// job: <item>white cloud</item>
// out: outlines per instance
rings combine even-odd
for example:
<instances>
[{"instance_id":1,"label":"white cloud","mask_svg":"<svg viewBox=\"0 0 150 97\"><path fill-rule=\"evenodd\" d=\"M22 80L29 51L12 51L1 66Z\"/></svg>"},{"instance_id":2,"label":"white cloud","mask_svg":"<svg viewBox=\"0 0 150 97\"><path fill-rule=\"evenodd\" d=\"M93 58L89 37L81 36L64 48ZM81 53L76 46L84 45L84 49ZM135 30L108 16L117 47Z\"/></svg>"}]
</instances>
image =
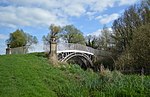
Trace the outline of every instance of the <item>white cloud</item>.
<instances>
[{"instance_id":1,"label":"white cloud","mask_svg":"<svg viewBox=\"0 0 150 97\"><path fill-rule=\"evenodd\" d=\"M7 7L0 7L0 13L1 21L0 19L1 23L0 22L1 26L3 24L11 24L13 27L13 25L16 26L14 25L25 26L34 26L38 25L43 26L47 25L46 26L52 23L59 24L57 25L65 24L68 22L64 20L66 19L62 19L58 17L53 13L49 11L41 9L42 8L33 8L21 7L17 7L9 6Z\"/></svg>"},{"instance_id":2,"label":"white cloud","mask_svg":"<svg viewBox=\"0 0 150 97\"><path fill-rule=\"evenodd\" d=\"M102 29L98 29L97 31L87 34L87 37L89 35L96 36L103 35L101 34L102 32L101 33ZM112 32L112 28L108 28L109 31Z\"/></svg>"},{"instance_id":3,"label":"white cloud","mask_svg":"<svg viewBox=\"0 0 150 97\"><path fill-rule=\"evenodd\" d=\"M110 15L105 15L96 17L96 19L99 19L101 24L107 24L111 22L119 17L119 14L115 13L114 13Z\"/></svg>"},{"instance_id":4,"label":"white cloud","mask_svg":"<svg viewBox=\"0 0 150 97\"><path fill-rule=\"evenodd\" d=\"M8 35L2 34L0 34L0 39L3 39L4 40L8 38Z\"/></svg>"},{"instance_id":5,"label":"white cloud","mask_svg":"<svg viewBox=\"0 0 150 97\"><path fill-rule=\"evenodd\" d=\"M121 1L115 0L1 0L0 3L8 6L0 6L0 18L1 16L0 22L0 26L7 26L11 27L22 26L36 26L38 25L43 26L47 26L51 24L52 23L54 23L58 25L62 25L69 24L69 17L79 17L83 15L85 15L89 16L90 19L94 19L95 18L95 14L100 13L109 8L115 7L114 6L117 2L119 6L120 5L125 5L133 3L134 3L138 0L119 0ZM112 17L104 17L108 19L110 19L106 21L105 19L99 20L103 23L107 23L117 17L117 14L113 14Z\"/></svg>"},{"instance_id":6,"label":"white cloud","mask_svg":"<svg viewBox=\"0 0 150 97\"><path fill-rule=\"evenodd\" d=\"M90 35L94 36L98 36L101 35L101 30L103 29L98 29L97 31L87 34L87 36Z\"/></svg>"},{"instance_id":7,"label":"white cloud","mask_svg":"<svg viewBox=\"0 0 150 97\"><path fill-rule=\"evenodd\" d=\"M94 14L96 14L96 12L92 12L91 10L91 12L89 11L87 12L86 13L86 14L90 20L91 20L95 18Z\"/></svg>"},{"instance_id":8,"label":"white cloud","mask_svg":"<svg viewBox=\"0 0 150 97\"><path fill-rule=\"evenodd\" d=\"M116 1L117 0L92 0L94 1L91 5L90 9L93 11L96 11L101 12L105 10L109 7L113 7Z\"/></svg>"},{"instance_id":9,"label":"white cloud","mask_svg":"<svg viewBox=\"0 0 150 97\"><path fill-rule=\"evenodd\" d=\"M120 6L123 5L131 5L137 2L139 0L120 0L119 4Z\"/></svg>"},{"instance_id":10,"label":"white cloud","mask_svg":"<svg viewBox=\"0 0 150 97\"><path fill-rule=\"evenodd\" d=\"M80 4L72 4L74 5L69 5L64 8L64 12L70 16L77 16L77 17L86 12L86 11L82 5Z\"/></svg>"}]
</instances>

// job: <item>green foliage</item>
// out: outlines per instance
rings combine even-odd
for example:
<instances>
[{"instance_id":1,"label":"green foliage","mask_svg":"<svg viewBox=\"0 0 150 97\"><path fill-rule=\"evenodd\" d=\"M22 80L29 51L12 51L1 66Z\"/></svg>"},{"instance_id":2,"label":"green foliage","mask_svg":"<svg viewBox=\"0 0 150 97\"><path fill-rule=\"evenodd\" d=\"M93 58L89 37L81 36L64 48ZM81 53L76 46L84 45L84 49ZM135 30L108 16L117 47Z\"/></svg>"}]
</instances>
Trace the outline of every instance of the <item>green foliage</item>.
<instances>
[{"instance_id":1,"label":"green foliage","mask_svg":"<svg viewBox=\"0 0 150 97\"><path fill-rule=\"evenodd\" d=\"M42 38L42 39L44 43L44 45L48 46L48 48L51 47L49 46L51 41L53 41L50 39L55 38L56 40L55 41L60 37L58 35L61 31L61 27L59 26L57 26L53 24L51 24L49 28L50 32L51 33L48 33L45 37L45 34Z\"/></svg>"},{"instance_id":2,"label":"green foliage","mask_svg":"<svg viewBox=\"0 0 150 97\"><path fill-rule=\"evenodd\" d=\"M97 36L92 36L90 35L86 37L86 46L87 46L97 49L105 50L109 50L113 44L113 40L111 36L112 36L111 33L111 32L105 25L101 31L101 35Z\"/></svg>"},{"instance_id":3,"label":"green foliage","mask_svg":"<svg viewBox=\"0 0 150 97\"><path fill-rule=\"evenodd\" d=\"M98 37L90 35L88 36L86 36L86 46L91 47L95 49L97 49L99 46L98 41Z\"/></svg>"},{"instance_id":4,"label":"green foliage","mask_svg":"<svg viewBox=\"0 0 150 97\"><path fill-rule=\"evenodd\" d=\"M28 45L29 46L32 44L36 44L38 42L36 37L24 32L25 31L17 29L15 32L11 33L10 32L10 36L8 40L5 41L8 43L9 43L11 48L20 47Z\"/></svg>"},{"instance_id":5,"label":"green foliage","mask_svg":"<svg viewBox=\"0 0 150 97\"><path fill-rule=\"evenodd\" d=\"M134 60L132 56L129 51L130 50L127 50L123 52L119 57L116 63L116 68L120 70L130 70L134 70L133 62ZM133 71L133 72L134 72L135 71Z\"/></svg>"},{"instance_id":6,"label":"green foliage","mask_svg":"<svg viewBox=\"0 0 150 97\"><path fill-rule=\"evenodd\" d=\"M132 96L141 97L149 97L150 95L150 77L142 75L143 76L135 75L124 75L117 71L112 72L108 70L106 70L100 73L96 73L88 69L87 71L82 70L78 65L71 65L61 64L59 68L53 67L52 64L49 64L47 58L46 59L44 53L32 53L34 54L18 55L7 55L0 56L0 97L121 97L134 97Z\"/></svg>"},{"instance_id":7,"label":"green foliage","mask_svg":"<svg viewBox=\"0 0 150 97\"><path fill-rule=\"evenodd\" d=\"M85 44L85 40L83 35L81 31L76 28L72 25L67 25L61 28L60 26L56 26L52 24L49 28L50 30L50 34L49 32L47 36L44 35L43 38L44 44L46 45L50 44L51 40L50 41L51 37L55 37L57 39L61 38L67 43L74 43Z\"/></svg>"},{"instance_id":8,"label":"green foliage","mask_svg":"<svg viewBox=\"0 0 150 97\"><path fill-rule=\"evenodd\" d=\"M101 64L103 64L104 67L109 69L110 70L114 70L115 68L114 64L115 64L113 59L110 57L104 57L94 63L95 67L95 69L100 69Z\"/></svg>"},{"instance_id":9,"label":"green foliage","mask_svg":"<svg viewBox=\"0 0 150 97\"><path fill-rule=\"evenodd\" d=\"M126 9L123 15L113 22L113 26L112 26L114 33L113 37L115 40L116 49L119 53L124 51L127 49L125 48L131 47L131 42L133 39L134 30L137 30L140 26L145 25L150 23L150 13L149 6L150 6L147 0L141 0L143 1L139 4L141 5L134 5L130 6L127 10Z\"/></svg>"},{"instance_id":10,"label":"green foliage","mask_svg":"<svg viewBox=\"0 0 150 97\"><path fill-rule=\"evenodd\" d=\"M131 49L130 47L130 52L134 59L134 63L133 64L135 63L137 68L140 67L140 68L143 67L149 69L150 69L150 65L149 67L150 61L150 32L149 27L150 29L150 24L148 25L142 26L136 30L135 29L135 34L133 35L133 39Z\"/></svg>"},{"instance_id":11,"label":"green foliage","mask_svg":"<svg viewBox=\"0 0 150 97\"><path fill-rule=\"evenodd\" d=\"M11 48L19 47L24 46L25 46L27 41L26 42L25 33L21 30L17 30L15 32L11 33L10 34L10 38L6 41L9 43L10 43Z\"/></svg>"},{"instance_id":12,"label":"green foliage","mask_svg":"<svg viewBox=\"0 0 150 97\"><path fill-rule=\"evenodd\" d=\"M132 43L131 41L131 47L127 49L122 54L119 58L117 62L117 66L118 68L124 70L122 69L127 70L133 70L133 72L137 70L140 70L137 72L141 72L140 71L143 67L145 71L145 73L148 73L148 71L150 68L149 63L150 65L150 41L149 43L150 39L150 30L149 32L150 25L144 25L138 28L138 29L134 31Z\"/></svg>"},{"instance_id":13,"label":"green foliage","mask_svg":"<svg viewBox=\"0 0 150 97\"><path fill-rule=\"evenodd\" d=\"M138 5L133 5L128 8L121 17L114 21L112 28L113 28L114 34L113 32L113 37L115 40L115 48L114 53L118 59L117 64L117 68L124 70L131 70L140 72L141 69L144 68L148 74L149 70L150 66L149 67L150 61L150 43L149 45L150 37L150 30L149 32L150 24L150 11L149 7L150 5L149 0L142 0L140 4Z\"/></svg>"},{"instance_id":14,"label":"green foliage","mask_svg":"<svg viewBox=\"0 0 150 97\"><path fill-rule=\"evenodd\" d=\"M51 24L49 28L51 37L57 37L57 34L61 31L61 27L59 26L57 26L53 24Z\"/></svg>"},{"instance_id":15,"label":"green foliage","mask_svg":"<svg viewBox=\"0 0 150 97\"><path fill-rule=\"evenodd\" d=\"M101 41L99 45L100 45L100 48L104 50L108 50L112 44L111 31L105 26L104 26L102 31L101 32L102 36L101 34L100 41Z\"/></svg>"},{"instance_id":16,"label":"green foliage","mask_svg":"<svg viewBox=\"0 0 150 97\"><path fill-rule=\"evenodd\" d=\"M74 27L76 26L71 25L67 25L62 28L62 32L61 37L66 41L64 42L70 43L74 43L85 44L85 40L83 35L81 31L76 28Z\"/></svg>"}]
</instances>

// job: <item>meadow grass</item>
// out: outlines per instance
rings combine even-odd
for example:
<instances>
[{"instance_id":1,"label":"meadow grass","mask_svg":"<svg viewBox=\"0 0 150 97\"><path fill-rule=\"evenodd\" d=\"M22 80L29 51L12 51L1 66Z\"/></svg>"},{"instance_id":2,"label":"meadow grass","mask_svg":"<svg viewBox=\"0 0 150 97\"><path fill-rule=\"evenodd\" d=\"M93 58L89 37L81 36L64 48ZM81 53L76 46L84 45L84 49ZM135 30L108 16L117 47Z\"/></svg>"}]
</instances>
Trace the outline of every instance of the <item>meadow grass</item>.
<instances>
[{"instance_id":1,"label":"meadow grass","mask_svg":"<svg viewBox=\"0 0 150 97\"><path fill-rule=\"evenodd\" d=\"M0 58L0 97L150 97L150 76L138 75L124 75L117 71L113 71L105 70L106 71L100 73L98 72L96 73L89 69L85 71L83 70L77 65L60 64L60 67L53 67L52 64L49 64L47 59L45 58L43 54L39 53L32 53L34 54L16 55L1 55Z\"/></svg>"}]
</instances>

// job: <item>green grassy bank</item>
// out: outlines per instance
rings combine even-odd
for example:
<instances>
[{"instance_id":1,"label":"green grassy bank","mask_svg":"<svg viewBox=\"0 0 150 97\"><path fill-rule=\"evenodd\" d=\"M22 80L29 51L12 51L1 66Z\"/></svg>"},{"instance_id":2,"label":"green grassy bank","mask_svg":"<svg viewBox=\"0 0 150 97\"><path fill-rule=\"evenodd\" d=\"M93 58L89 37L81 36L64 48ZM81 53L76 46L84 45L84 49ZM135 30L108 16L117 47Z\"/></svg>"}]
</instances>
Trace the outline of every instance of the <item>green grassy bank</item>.
<instances>
[{"instance_id":1,"label":"green grassy bank","mask_svg":"<svg viewBox=\"0 0 150 97\"><path fill-rule=\"evenodd\" d=\"M150 97L150 76L128 75L124 75L116 71L111 72L107 70L102 73L95 73L90 70L85 71L81 69L78 65L62 65L58 68L54 67L50 64L48 64L48 60L40 55L36 53L32 54L20 55L1 55L0 58L0 97Z\"/></svg>"}]
</instances>

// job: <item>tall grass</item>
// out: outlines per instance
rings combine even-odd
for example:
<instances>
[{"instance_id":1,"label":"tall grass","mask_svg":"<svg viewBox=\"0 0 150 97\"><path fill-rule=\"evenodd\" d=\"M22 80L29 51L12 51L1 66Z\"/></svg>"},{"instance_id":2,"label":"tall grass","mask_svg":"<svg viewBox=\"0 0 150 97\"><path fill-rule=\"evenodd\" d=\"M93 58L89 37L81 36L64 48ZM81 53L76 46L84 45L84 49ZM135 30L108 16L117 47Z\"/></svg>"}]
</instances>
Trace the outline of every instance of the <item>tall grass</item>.
<instances>
[{"instance_id":1,"label":"tall grass","mask_svg":"<svg viewBox=\"0 0 150 97\"><path fill-rule=\"evenodd\" d=\"M150 78L149 76L139 75L124 75L117 71L113 71L105 70L103 72L99 73L95 73L89 70L85 71L84 71L77 65L72 65L70 66L65 66L67 67L62 66L63 70L70 76L74 76L75 86L68 88L69 85L65 85L68 87L63 90L64 91L69 91L70 95L70 96L65 95L65 97L150 97ZM77 83L79 84L76 84Z\"/></svg>"}]
</instances>

